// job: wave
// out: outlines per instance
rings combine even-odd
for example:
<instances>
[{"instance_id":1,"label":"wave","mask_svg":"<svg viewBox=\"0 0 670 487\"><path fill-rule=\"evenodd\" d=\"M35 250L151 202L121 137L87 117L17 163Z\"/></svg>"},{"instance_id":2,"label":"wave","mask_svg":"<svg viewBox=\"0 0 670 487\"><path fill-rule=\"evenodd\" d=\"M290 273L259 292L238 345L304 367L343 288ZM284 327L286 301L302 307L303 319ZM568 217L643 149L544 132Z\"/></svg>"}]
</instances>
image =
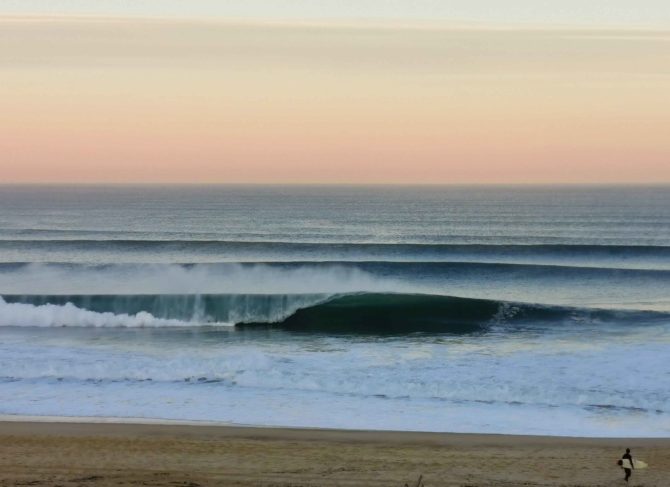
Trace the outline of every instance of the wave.
<instances>
[{"instance_id":1,"label":"wave","mask_svg":"<svg viewBox=\"0 0 670 487\"><path fill-rule=\"evenodd\" d=\"M143 263L101 264L84 264L65 262L0 262L0 273L27 270L50 270L71 271L75 273L96 272L104 272L153 271L172 268L186 270L205 269L224 272L236 269L252 270L261 267L284 270L312 269L314 270L351 269L379 275L412 275L445 274L453 272L467 272L494 271L536 273L551 273L577 274L587 276L602 273L616 273L631 277L640 276L670 276L670 269L655 268L651 269L590 265L572 265L494 262L446 261L386 261L364 260L355 261L337 260L322 260L318 261L293 261L211 262L207 263L189 262L165 264Z\"/></svg>"},{"instance_id":2,"label":"wave","mask_svg":"<svg viewBox=\"0 0 670 487\"><path fill-rule=\"evenodd\" d=\"M638 323L643 322L648 323L670 319L670 314L646 311L611 310L588 308L577 308L438 295L377 293L361 293L352 295L338 296L313 306L299 309L278 324L283 328L295 331L335 333L383 333L400 334L418 332L463 334L487 331L494 326L517 324L559 324L568 322L579 323ZM239 326L253 326L259 323L243 323Z\"/></svg>"},{"instance_id":3,"label":"wave","mask_svg":"<svg viewBox=\"0 0 670 487\"><path fill-rule=\"evenodd\" d=\"M0 239L0 253L4 262L45 262L52 261L75 262L160 262L171 263L181 261L197 263L234 262L351 261L422 262L468 262L534 264L670 270L670 246L616 245L517 245L398 243L364 243L261 241L216 240L66 239L37 240L33 239Z\"/></svg>"},{"instance_id":4,"label":"wave","mask_svg":"<svg viewBox=\"0 0 670 487\"><path fill-rule=\"evenodd\" d=\"M410 242L341 242L337 241L319 242L306 242L259 240L187 239L153 239L133 238L129 239L101 238L88 239L74 238L49 239L13 238L0 238L0 246L8 248L18 246L55 247L59 246L112 248L117 247L149 248L174 247L180 248L195 247L223 249L260 249L299 250L340 250L344 252L368 251L390 251L396 253L457 252L496 254L508 253L530 255L538 254L543 255L548 253L565 255L582 254L589 254L606 256L617 255L657 255L670 258L670 246L662 245L558 244L498 244L476 243L432 243Z\"/></svg>"},{"instance_id":5,"label":"wave","mask_svg":"<svg viewBox=\"0 0 670 487\"><path fill-rule=\"evenodd\" d=\"M79 265L74 264L56 265L36 263L19 266L12 264L0 268L0 294L225 294L304 294L325 293L330 294L346 292L388 290L389 284L356 267L335 265L323 266L244 264L229 263L217 265L200 264L196 265L155 264Z\"/></svg>"},{"instance_id":6,"label":"wave","mask_svg":"<svg viewBox=\"0 0 670 487\"><path fill-rule=\"evenodd\" d=\"M400 334L420 332L462 334L483 332L499 326L519 324L634 324L670 322L670 314L661 312L580 308L423 294L367 293L324 295L311 294L293 295L127 295L22 296L8 295L0 298L0 326L38 326L121 327L235 325L241 329L253 327L270 326L292 331L319 333L351 333Z\"/></svg>"},{"instance_id":7,"label":"wave","mask_svg":"<svg viewBox=\"0 0 670 487\"><path fill-rule=\"evenodd\" d=\"M254 321L269 323L280 322L301 308L315 305L329 298L328 294L218 294L214 295L200 294L160 294L156 295L4 295L0 304L0 325L11 326L31 326L31 319L36 317L39 312L38 326L124 326L128 327L162 325L161 321L169 320L171 325L188 326L232 324ZM125 317L119 322L100 320L88 314L74 315L76 309L88 313L106 314ZM62 308L68 308L67 312L60 314ZM27 311L26 319L20 315ZM144 320L135 320L140 315Z\"/></svg>"},{"instance_id":8,"label":"wave","mask_svg":"<svg viewBox=\"0 0 670 487\"><path fill-rule=\"evenodd\" d=\"M97 312L75 306L72 302L66 302L62 304L54 304L47 302L37 305L21 302L6 301L0 297L0 326L60 327L70 326L83 327L148 327L185 326L182 321L157 318L150 313L143 311L133 314L123 313L117 314L110 312Z\"/></svg>"},{"instance_id":9,"label":"wave","mask_svg":"<svg viewBox=\"0 0 670 487\"><path fill-rule=\"evenodd\" d=\"M540 283L547 286L565 286L596 280L622 289L633 285L660 289L670 284L670 270L658 269L624 269L601 267L469 262L406 262L364 261L358 262L336 261L320 262L299 261L293 262L216 263L204 264L112 264L94 265L63 263L0 263L0 293L10 294L278 294L368 292L432 292L440 294L459 283L470 283L471 287L489 284L494 281L510 289L525 283Z\"/></svg>"}]
</instances>

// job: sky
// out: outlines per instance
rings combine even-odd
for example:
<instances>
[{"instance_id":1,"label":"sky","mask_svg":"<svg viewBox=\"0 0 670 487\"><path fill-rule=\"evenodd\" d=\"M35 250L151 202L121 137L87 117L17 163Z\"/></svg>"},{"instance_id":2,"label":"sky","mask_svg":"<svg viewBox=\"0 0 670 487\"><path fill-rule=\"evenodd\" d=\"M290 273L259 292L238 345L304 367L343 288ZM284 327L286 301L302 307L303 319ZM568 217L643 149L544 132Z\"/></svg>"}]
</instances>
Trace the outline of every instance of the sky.
<instances>
[{"instance_id":1,"label":"sky","mask_svg":"<svg viewBox=\"0 0 670 487\"><path fill-rule=\"evenodd\" d=\"M521 23L577 26L670 27L670 10L666 0L422 0L94 0L4 0L0 6L0 13L24 15L81 15L155 17L169 18L276 19L379 19L412 20L435 20L502 23Z\"/></svg>"},{"instance_id":2,"label":"sky","mask_svg":"<svg viewBox=\"0 0 670 487\"><path fill-rule=\"evenodd\" d=\"M111 1L3 0L0 11L0 182L50 183L478 183L670 183L670 8L662 1L518 1L385 0L332 1L304 0L187 1L159 0Z\"/></svg>"}]
</instances>

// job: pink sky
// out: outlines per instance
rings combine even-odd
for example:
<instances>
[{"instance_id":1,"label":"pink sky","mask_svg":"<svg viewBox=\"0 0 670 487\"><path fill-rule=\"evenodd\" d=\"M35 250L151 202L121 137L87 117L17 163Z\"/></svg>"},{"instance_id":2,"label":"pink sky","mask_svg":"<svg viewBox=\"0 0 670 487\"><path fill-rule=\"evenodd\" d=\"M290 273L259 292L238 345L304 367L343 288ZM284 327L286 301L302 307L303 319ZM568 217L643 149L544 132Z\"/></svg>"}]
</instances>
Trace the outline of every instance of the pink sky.
<instances>
[{"instance_id":1,"label":"pink sky","mask_svg":"<svg viewBox=\"0 0 670 487\"><path fill-rule=\"evenodd\" d=\"M162 20L5 18L0 20L0 182L55 182L458 183L613 183L670 182L670 32L645 30L470 27L445 24L384 25Z\"/></svg>"}]
</instances>

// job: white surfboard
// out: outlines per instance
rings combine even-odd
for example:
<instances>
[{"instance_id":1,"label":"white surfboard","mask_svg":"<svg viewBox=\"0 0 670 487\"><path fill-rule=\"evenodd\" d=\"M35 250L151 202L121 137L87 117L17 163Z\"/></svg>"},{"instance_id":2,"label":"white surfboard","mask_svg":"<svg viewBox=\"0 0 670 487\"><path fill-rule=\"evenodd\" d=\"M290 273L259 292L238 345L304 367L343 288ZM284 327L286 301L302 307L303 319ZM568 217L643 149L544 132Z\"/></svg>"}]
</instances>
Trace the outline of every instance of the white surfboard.
<instances>
[{"instance_id":1,"label":"white surfboard","mask_svg":"<svg viewBox=\"0 0 670 487\"><path fill-rule=\"evenodd\" d=\"M643 469L648 467L648 464L643 461L637 459L633 459L633 463L634 469L638 470L639 469ZM623 459L621 460L622 462L621 467L624 468L631 468L631 463L629 459Z\"/></svg>"}]
</instances>

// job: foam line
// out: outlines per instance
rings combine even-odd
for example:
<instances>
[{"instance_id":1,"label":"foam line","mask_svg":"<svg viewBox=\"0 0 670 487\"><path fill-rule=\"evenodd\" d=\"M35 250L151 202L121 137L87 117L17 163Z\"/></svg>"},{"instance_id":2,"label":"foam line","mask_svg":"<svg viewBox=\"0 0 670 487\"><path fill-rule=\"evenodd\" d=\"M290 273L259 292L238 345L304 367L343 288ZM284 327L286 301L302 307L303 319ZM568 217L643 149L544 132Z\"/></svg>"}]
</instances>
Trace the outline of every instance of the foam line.
<instances>
[{"instance_id":1,"label":"foam line","mask_svg":"<svg viewBox=\"0 0 670 487\"><path fill-rule=\"evenodd\" d=\"M0 326L31 327L56 327L69 326L92 327L167 327L188 326L188 323L177 320L156 318L151 314L144 311L133 314L116 314L109 312L96 312L79 308L70 302L60 305L51 304L35 305L20 303L8 303L0 297Z\"/></svg>"}]
</instances>

